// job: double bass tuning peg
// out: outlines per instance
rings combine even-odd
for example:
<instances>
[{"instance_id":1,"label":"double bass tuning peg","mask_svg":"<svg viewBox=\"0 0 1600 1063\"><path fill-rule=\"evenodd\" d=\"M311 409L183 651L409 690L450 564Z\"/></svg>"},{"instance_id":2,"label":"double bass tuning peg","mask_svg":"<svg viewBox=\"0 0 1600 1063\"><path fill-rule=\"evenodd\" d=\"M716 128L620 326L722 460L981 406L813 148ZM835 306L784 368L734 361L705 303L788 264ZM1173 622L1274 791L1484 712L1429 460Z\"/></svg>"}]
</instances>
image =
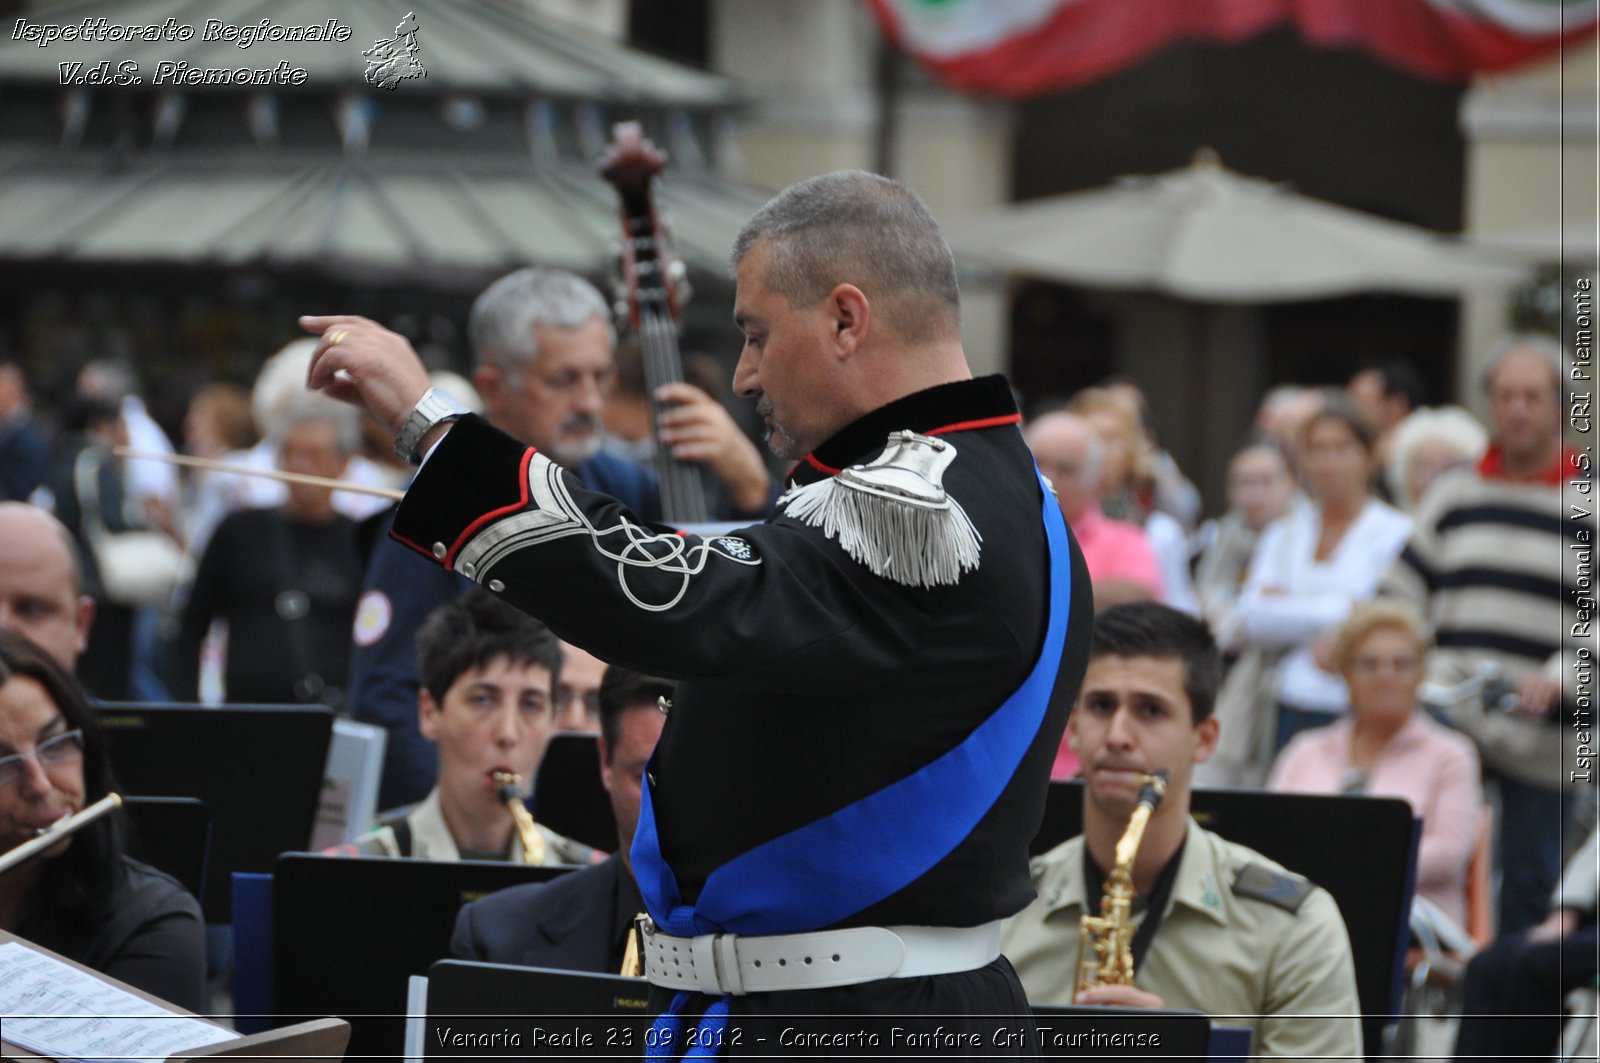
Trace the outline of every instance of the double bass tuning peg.
<instances>
[{"instance_id":1,"label":"double bass tuning peg","mask_svg":"<svg viewBox=\"0 0 1600 1063\"><path fill-rule=\"evenodd\" d=\"M680 309L692 299L693 289L689 279L687 266L681 259L673 258L668 266L666 275L675 297L675 301Z\"/></svg>"}]
</instances>

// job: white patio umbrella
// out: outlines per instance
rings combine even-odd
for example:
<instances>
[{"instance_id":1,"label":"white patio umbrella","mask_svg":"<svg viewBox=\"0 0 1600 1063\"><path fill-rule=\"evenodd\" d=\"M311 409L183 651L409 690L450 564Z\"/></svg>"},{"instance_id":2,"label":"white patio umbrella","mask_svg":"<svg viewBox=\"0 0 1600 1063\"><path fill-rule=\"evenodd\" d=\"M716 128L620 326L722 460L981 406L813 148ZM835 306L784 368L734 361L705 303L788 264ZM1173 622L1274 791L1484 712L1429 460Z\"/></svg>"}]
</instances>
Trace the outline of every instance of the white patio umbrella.
<instances>
[{"instance_id":1,"label":"white patio umbrella","mask_svg":"<svg viewBox=\"0 0 1600 1063\"><path fill-rule=\"evenodd\" d=\"M1189 167L1159 175L1121 178L1106 188L1034 201L957 220L946 227L955 250L1012 271L1067 284L1154 291L1201 302L1232 303L1302 300L1376 291L1445 296L1476 288L1509 287L1526 278L1530 268L1515 256L1469 245L1434 232L1297 194L1285 186L1228 171L1205 149Z\"/></svg>"},{"instance_id":2,"label":"white patio umbrella","mask_svg":"<svg viewBox=\"0 0 1600 1063\"><path fill-rule=\"evenodd\" d=\"M1511 229L1485 230L1471 234L1470 239L1480 246L1515 253L1518 257L1538 262L1562 262L1570 264L1585 264L1600 261L1600 220L1589 218L1567 218L1560 221Z\"/></svg>"}]
</instances>

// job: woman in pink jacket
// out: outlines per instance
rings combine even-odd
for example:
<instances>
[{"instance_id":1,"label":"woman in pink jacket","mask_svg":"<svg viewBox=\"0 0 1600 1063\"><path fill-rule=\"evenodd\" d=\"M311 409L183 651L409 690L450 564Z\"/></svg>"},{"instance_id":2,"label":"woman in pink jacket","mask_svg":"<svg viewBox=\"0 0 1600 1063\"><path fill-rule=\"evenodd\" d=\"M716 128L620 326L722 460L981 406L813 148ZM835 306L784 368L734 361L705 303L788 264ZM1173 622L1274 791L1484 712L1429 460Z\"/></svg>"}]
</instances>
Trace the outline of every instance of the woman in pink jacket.
<instances>
[{"instance_id":1,"label":"woman in pink jacket","mask_svg":"<svg viewBox=\"0 0 1600 1063\"><path fill-rule=\"evenodd\" d=\"M1416 889L1460 926L1467 925L1466 873L1483 810L1478 754L1469 739L1417 711L1417 691L1423 676L1428 644L1414 615L1399 605L1376 603L1357 607L1336 635L1332 663L1349 688L1350 710L1331 725L1297 734L1278 756L1267 784L1271 790L1403 797L1423 821Z\"/></svg>"}]
</instances>

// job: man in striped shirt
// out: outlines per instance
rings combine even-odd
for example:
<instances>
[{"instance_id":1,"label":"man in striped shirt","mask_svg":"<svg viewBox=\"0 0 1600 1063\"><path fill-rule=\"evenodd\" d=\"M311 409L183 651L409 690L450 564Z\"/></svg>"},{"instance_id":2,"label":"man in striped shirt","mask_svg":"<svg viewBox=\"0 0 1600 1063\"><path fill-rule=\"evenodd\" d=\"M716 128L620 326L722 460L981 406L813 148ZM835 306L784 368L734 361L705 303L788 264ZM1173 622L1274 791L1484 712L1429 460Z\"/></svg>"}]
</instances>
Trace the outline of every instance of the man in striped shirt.
<instances>
[{"instance_id":1,"label":"man in striped shirt","mask_svg":"<svg viewBox=\"0 0 1600 1063\"><path fill-rule=\"evenodd\" d=\"M1386 581L1384 593L1408 599L1420 607L1434 627L1437 648L1430 661L1430 680L1453 685L1494 671L1515 690L1503 708L1474 697L1458 701L1448 710L1454 722L1479 742L1488 777L1498 783L1501 799L1499 865L1503 872L1499 919L1501 933L1535 924L1561 868L1563 837L1571 812L1569 792L1575 783L1563 753L1562 676L1570 673L1581 639L1564 623L1564 604L1578 600L1579 589L1566 557L1593 534L1563 501L1563 484L1588 478L1589 458L1562 444L1570 374L1564 351L1549 338L1525 335L1502 344L1484 376L1494 429L1494 442L1479 464L1442 473L1416 507L1413 536Z\"/></svg>"}]
</instances>

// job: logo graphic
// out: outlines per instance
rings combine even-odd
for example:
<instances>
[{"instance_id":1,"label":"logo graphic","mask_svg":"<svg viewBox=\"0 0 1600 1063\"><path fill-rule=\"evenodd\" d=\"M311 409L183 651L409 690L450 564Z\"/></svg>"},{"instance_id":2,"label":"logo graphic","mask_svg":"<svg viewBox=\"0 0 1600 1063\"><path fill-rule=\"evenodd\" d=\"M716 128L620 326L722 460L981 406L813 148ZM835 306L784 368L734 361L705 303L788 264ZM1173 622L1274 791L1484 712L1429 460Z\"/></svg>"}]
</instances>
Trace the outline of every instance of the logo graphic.
<instances>
[{"instance_id":1,"label":"logo graphic","mask_svg":"<svg viewBox=\"0 0 1600 1063\"><path fill-rule=\"evenodd\" d=\"M719 547L733 558L742 561L752 560L753 552L749 544L742 539L731 537L720 537L712 540L710 545Z\"/></svg>"},{"instance_id":2,"label":"logo graphic","mask_svg":"<svg viewBox=\"0 0 1600 1063\"><path fill-rule=\"evenodd\" d=\"M426 77L426 71L417 57L419 47L417 38L418 26L414 13L408 13L397 26L393 38L379 41L361 54L368 60L364 79L369 83L392 91L405 79Z\"/></svg>"}]
</instances>

